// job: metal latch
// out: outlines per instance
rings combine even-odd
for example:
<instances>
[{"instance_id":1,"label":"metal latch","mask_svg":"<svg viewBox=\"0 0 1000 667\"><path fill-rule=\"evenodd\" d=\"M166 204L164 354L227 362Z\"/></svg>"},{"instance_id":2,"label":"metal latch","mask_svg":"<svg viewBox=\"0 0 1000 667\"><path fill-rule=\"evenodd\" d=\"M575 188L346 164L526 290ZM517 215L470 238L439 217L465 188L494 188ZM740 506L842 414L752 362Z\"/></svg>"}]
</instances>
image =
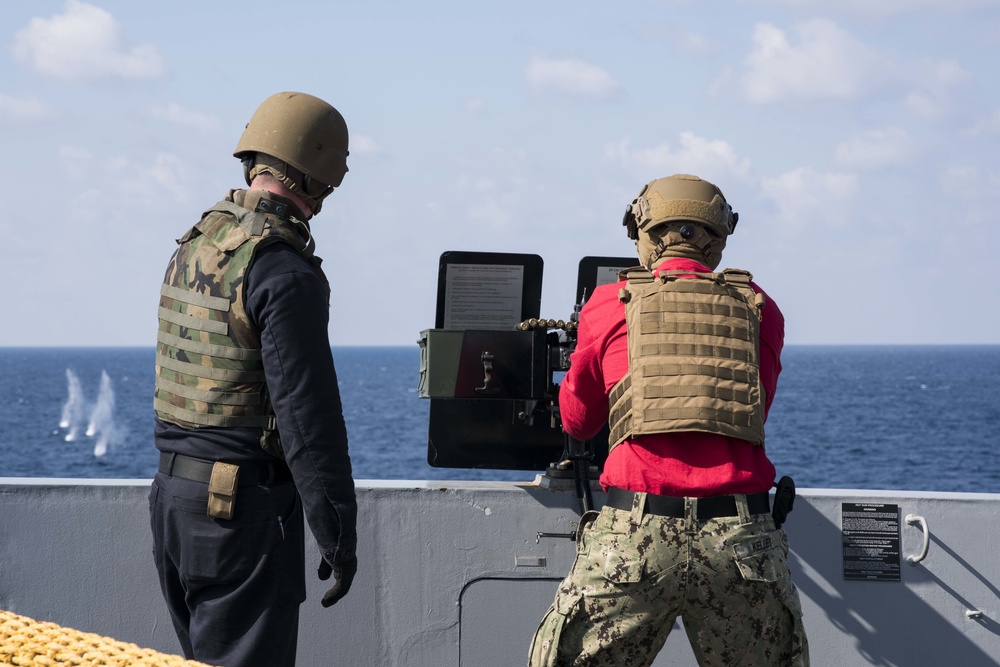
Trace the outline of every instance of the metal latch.
<instances>
[{"instance_id":1,"label":"metal latch","mask_svg":"<svg viewBox=\"0 0 1000 667\"><path fill-rule=\"evenodd\" d=\"M483 394L492 395L499 392L498 388L490 386L493 379L493 368L494 354L488 351L484 351L481 355L481 361L483 366L484 376L484 382L482 387L475 388L475 392Z\"/></svg>"}]
</instances>

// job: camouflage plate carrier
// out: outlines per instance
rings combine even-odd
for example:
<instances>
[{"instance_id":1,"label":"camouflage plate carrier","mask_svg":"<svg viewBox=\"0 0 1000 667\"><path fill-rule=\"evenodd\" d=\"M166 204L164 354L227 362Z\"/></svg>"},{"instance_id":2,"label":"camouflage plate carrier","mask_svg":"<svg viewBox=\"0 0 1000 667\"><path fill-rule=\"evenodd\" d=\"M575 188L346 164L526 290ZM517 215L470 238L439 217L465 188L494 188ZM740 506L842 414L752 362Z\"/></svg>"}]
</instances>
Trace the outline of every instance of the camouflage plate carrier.
<instances>
[{"instance_id":1,"label":"camouflage plate carrier","mask_svg":"<svg viewBox=\"0 0 1000 667\"><path fill-rule=\"evenodd\" d=\"M159 419L187 428L216 427L262 427L261 446L271 454L283 458L274 411L269 400L262 361L260 333L250 321L245 310L244 296L245 277L259 249L273 242L288 243L311 262L324 284L328 284L313 253L314 244L306 223L287 215L287 205L268 198L262 191L231 191L226 198L204 213L201 221L178 240L179 246L168 264L160 297L154 408Z\"/></svg>"}]
</instances>

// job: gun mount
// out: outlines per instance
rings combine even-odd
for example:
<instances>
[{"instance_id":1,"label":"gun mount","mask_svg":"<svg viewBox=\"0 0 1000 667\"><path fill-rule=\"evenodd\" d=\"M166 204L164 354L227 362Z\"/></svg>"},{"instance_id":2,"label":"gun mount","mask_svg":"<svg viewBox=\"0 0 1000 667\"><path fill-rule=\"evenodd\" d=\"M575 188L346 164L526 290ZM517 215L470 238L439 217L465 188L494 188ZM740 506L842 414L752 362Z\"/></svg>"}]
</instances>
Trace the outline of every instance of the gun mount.
<instances>
[{"instance_id":1,"label":"gun mount","mask_svg":"<svg viewBox=\"0 0 1000 667\"><path fill-rule=\"evenodd\" d=\"M575 307L568 321L540 319L543 260L537 255L465 252L445 252L440 258L435 328L420 332L421 361L418 394L431 401L428 438L428 463L434 467L524 470L545 470L552 477L580 478L581 462L586 462L588 476L597 474L607 456L607 430L585 443L573 440L562 431L558 403L559 379L569 369L580 308L597 285L616 281L620 270L634 266L635 258L585 257L580 261Z\"/></svg>"}]
</instances>

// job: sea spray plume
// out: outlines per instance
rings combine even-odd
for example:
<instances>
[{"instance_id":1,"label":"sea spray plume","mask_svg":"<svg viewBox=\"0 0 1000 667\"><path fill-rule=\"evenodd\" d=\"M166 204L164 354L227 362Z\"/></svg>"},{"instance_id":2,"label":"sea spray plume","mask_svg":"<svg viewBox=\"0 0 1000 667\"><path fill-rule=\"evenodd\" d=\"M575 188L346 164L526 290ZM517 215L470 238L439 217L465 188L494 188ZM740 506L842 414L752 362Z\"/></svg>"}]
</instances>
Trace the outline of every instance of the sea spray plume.
<instances>
[{"instance_id":1,"label":"sea spray plume","mask_svg":"<svg viewBox=\"0 0 1000 667\"><path fill-rule=\"evenodd\" d=\"M98 397L90 418L86 433L88 437L97 437L93 454L98 457L104 456L115 433L113 414L115 399L110 378L106 372L102 370Z\"/></svg>"},{"instance_id":2,"label":"sea spray plume","mask_svg":"<svg viewBox=\"0 0 1000 667\"><path fill-rule=\"evenodd\" d=\"M83 396L81 384L78 377L72 369L66 368L68 398L63 407L59 427L69 429L64 441L71 442L76 440L78 431L83 420L83 416L85 400Z\"/></svg>"}]
</instances>

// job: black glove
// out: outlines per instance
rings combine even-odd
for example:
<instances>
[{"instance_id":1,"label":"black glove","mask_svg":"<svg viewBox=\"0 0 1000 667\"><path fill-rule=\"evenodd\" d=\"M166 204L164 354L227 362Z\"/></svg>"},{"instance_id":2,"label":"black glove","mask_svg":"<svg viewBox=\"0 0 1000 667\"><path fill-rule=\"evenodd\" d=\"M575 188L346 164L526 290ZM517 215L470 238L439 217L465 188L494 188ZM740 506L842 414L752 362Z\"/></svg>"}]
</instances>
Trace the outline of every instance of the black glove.
<instances>
[{"instance_id":1,"label":"black glove","mask_svg":"<svg viewBox=\"0 0 1000 667\"><path fill-rule=\"evenodd\" d=\"M322 557L318 570L318 576L320 580L327 581L333 573L335 583L324 595L321 603L323 607L329 607L335 604L347 594L357 571L358 562L356 556L338 565L330 565L326 559Z\"/></svg>"},{"instance_id":2,"label":"black glove","mask_svg":"<svg viewBox=\"0 0 1000 667\"><path fill-rule=\"evenodd\" d=\"M775 494L774 505L772 512L776 528L781 528L786 519L788 514L793 510L793 506L796 494L795 484L792 478L788 476L783 476L775 485L777 490Z\"/></svg>"}]
</instances>

